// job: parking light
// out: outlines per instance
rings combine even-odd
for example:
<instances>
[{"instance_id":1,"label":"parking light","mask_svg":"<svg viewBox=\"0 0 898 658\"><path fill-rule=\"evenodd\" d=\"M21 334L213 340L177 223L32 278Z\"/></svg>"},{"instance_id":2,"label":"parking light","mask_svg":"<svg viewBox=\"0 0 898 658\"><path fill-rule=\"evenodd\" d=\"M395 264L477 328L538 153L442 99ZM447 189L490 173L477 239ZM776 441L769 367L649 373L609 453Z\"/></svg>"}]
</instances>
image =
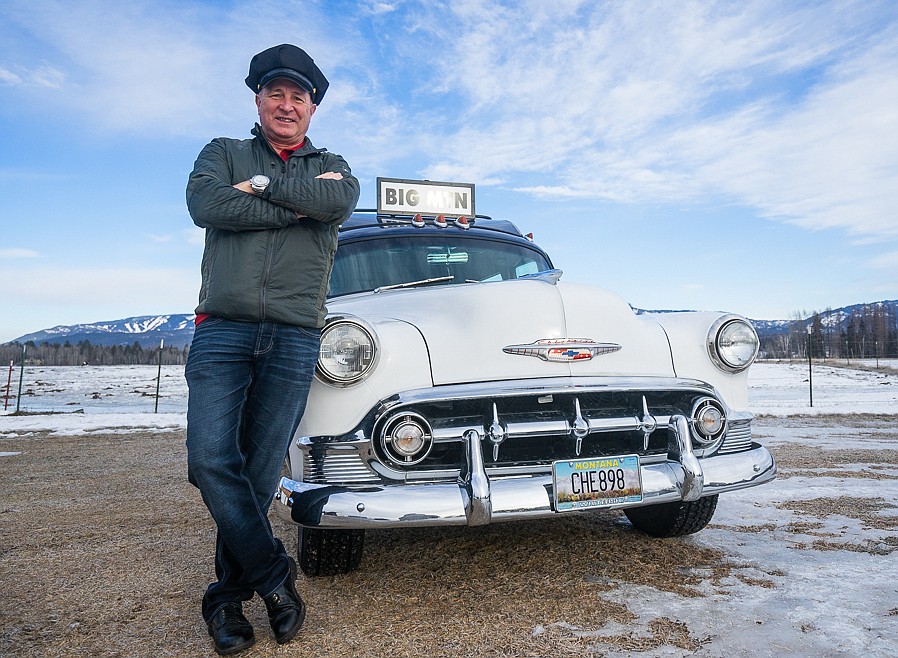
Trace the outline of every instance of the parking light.
<instances>
[{"instance_id":1,"label":"parking light","mask_svg":"<svg viewBox=\"0 0 898 658\"><path fill-rule=\"evenodd\" d=\"M423 460L429 453L432 446L432 433L429 425L423 417L417 414L408 412L398 414L386 423L381 438L381 445L391 460L404 465L414 465Z\"/></svg>"}]
</instances>

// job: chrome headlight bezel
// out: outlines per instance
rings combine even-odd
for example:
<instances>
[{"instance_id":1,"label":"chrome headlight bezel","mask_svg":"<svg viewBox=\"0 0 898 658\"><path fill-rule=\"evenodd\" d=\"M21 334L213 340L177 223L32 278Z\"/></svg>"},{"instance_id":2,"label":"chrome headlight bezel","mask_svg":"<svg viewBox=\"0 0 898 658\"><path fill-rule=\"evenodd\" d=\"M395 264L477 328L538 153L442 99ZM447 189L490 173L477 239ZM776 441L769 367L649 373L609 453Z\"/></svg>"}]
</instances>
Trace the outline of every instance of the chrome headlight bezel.
<instances>
[{"instance_id":1,"label":"chrome headlight bezel","mask_svg":"<svg viewBox=\"0 0 898 658\"><path fill-rule=\"evenodd\" d=\"M715 444L722 440L726 434L728 427L727 409L718 399L710 397L701 397L694 402L690 416L693 437L699 445L706 448ZM708 419L715 419L717 424L709 427Z\"/></svg>"},{"instance_id":2,"label":"chrome headlight bezel","mask_svg":"<svg viewBox=\"0 0 898 658\"><path fill-rule=\"evenodd\" d=\"M335 386L344 387L360 382L370 374L376 365L379 355L377 336L372 327L358 317L341 316L329 319L321 332L321 340L316 368L316 373L322 381ZM360 363L343 371L334 366L339 357L334 356L333 341L341 334L348 343L344 348L349 349L354 342L356 348L363 353L358 358Z\"/></svg>"},{"instance_id":3,"label":"chrome headlight bezel","mask_svg":"<svg viewBox=\"0 0 898 658\"><path fill-rule=\"evenodd\" d=\"M711 326L708 333L707 342L708 351L711 359L718 368L726 372L735 374L746 370L755 360L759 352L760 342L756 331L749 321L744 317L730 314L721 317ZM746 347L749 353L745 353Z\"/></svg>"},{"instance_id":4,"label":"chrome headlight bezel","mask_svg":"<svg viewBox=\"0 0 898 658\"><path fill-rule=\"evenodd\" d=\"M433 445L433 431L429 422L420 414L409 411L401 411L394 414L382 424L379 434L380 446L386 458L393 464L404 467L416 465L421 462L429 455ZM420 446L412 450L404 450L397 442L397 434L404 428L414 428L421 434L418 438Z\"/></svg>"}]
</instances>

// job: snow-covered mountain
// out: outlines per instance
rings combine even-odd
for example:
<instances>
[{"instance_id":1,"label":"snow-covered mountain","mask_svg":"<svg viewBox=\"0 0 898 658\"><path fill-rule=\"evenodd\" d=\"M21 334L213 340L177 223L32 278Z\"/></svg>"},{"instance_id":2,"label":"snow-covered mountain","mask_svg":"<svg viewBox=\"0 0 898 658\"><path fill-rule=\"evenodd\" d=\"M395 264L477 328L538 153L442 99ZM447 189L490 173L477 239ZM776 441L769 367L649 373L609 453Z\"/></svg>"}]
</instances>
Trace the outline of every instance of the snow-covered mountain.
<instances>
[{"instance_id":1,"label":"snow-covered mountain","mask_svg":"<svg viewBox=\"0 0 898 658\"><path fill-rule=\"evenodd\" d=\"M786 334L796 329L803 333L814 320L814 316L818 315L820 319L820 325L825 329L832 329L838 331L845 331L852 319L865 318L871 318L876 312L883 313L893 320L898 314L898 300L884 300L882 301L853 305L811 314L799 319L783 320L750 320L761 338L772 335Z\"/></svg>"},{"instance_id":2,"label":"snow-covered mountain","mask_svg":"<svg viewBox=\"0 0 898 658\"><path fill-rule=\"evenodd\" d=\"M140 316L88 324L68 325L61 325L19 337L14 342L23 343L31 341L37 344L44 343L68 343L75 344L85 339L94 345L130 345L136 342L145 348L158 346L161 339L168 346L182 348L192 340L195 318L194 314L174 314L157 316Z\"/></svg>"},{"instance_id":3,"label":"snow-covered mountain","mask_svg":"<svg viewBox=\"0 0 898 658\"><path fill-rule=\"evenodd\" d=\"M165 345L182 348L192 340L195 318L194 314L173 314L157 316L141 316L103 322L67 326L61 325L19 337L14 342L23 343L32 341L38 344L45 342L61 344L67 342L73 344L86 340L95 345L130 345L136 341L144 348L158 346L160 339L164 339ZM893 315L898 314L898 300L889 300L825 310L819 314L823 326L844 329L851 318L884 307ZM812 321L813 315L803 319L779 320L751 320L763 343L765 337L788 334L797 326L803 334L805 325ZM663 310L648 311L633 308L636 313L662 313L675 311Z\"/></svg>"}]
</instances>

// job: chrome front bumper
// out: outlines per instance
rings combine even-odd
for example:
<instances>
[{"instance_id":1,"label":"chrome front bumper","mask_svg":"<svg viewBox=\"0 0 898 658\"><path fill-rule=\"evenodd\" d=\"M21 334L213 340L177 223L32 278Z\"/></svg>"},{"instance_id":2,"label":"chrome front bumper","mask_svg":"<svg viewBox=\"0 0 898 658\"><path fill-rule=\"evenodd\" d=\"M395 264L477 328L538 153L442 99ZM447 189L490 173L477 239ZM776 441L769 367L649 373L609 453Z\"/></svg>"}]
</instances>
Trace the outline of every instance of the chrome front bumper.
<instances>
[{"instance_id":1,"label":"chrome front bumper","mask_svg":"<svg viewBox=\"0 0 898 658\"><path fill-rule=\"evenodd\" d=\"M480 445L483 438L476 430L465 433L467 467L456 482L357 486L335 486L301 483L283 476L276 491L277 513L284 519L304 526L328 529L355 529L447 525L484 525L493 522L548 517L557 513L553 506L552 474L490 477L484 467ZM666 462L641 465L643 499L642 503L614 505L608 508L622 508L676 501L692 501L702 497L759 485L775 479L776 465L770 451L756 443L747 451L698 459L693 453L687 420L682 416L673 416L670 421L677 438L677 449Z\"/></svg>"}]
</instances>

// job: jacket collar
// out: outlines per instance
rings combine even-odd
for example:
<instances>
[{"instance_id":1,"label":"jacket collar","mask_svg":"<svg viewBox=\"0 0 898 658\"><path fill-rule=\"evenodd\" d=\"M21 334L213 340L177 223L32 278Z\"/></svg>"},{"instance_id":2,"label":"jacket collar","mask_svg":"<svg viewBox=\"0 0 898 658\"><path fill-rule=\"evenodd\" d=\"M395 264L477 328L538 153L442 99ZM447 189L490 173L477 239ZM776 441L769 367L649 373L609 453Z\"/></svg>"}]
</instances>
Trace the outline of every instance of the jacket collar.
<instances>
[{"instance_id":1,"label":"jacket collar","mask_svg":"<svg viewBox=\"0 0 898 658\"><path fill-rule=\"evenodd\" d=\"M302 146L294 151L290 157L302 156L314 153L319 153L326 152L326 148L315 148L308 136L306 136ZM251 133L257 138L274 154L278 156L278 153L268 142L263 133L259 123L255 123Z\"/></svg>"}]
</instances>

